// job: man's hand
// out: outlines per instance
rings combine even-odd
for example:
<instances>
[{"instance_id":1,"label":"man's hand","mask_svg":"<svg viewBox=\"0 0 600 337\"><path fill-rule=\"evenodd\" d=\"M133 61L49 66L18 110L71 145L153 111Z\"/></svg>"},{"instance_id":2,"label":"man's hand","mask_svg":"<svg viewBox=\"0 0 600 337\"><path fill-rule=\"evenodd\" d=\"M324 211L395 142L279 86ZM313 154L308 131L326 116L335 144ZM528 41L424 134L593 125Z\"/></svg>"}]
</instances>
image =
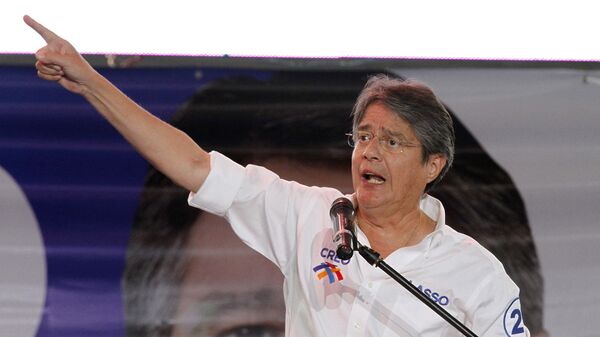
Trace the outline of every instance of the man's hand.
<instances>
[{"instance_id":1,"label":"man's hand","mask_svg":"<svg viewBox=\"0 0 600 337\"><path fill-rule=\"evenodd\" d=\"M38 76L43 79L57 82L69 91L83 95L112 126L124 136L135 148L143 156L154 166L178 184L191 191L197 191L203 183L210 170L210 156L183 132L175 128L149 113L129 98L111 83L92 68L69 42L61 38L28 16L24 16L24 21L32 28L41 35L47 45L36 52Z\"/></svg>"},{"instance_id":2,"label":"man's hand","mask_svg":"<svg viewBox=\"0 0 600 337\"><path fill-rule=\"evenodd\" d=\"M23 18L24 22L35 30L45 41L47 45L38 50L35 55L37 60L35 66L38 72L38 76L43 79L51 81L55 81L68 90L78 94L83 94L87 91L86 81L90 81L95 73L95 71L89 64L69 42L63 39L30 17L26 15Z\"/></svg>"}]
</instances>

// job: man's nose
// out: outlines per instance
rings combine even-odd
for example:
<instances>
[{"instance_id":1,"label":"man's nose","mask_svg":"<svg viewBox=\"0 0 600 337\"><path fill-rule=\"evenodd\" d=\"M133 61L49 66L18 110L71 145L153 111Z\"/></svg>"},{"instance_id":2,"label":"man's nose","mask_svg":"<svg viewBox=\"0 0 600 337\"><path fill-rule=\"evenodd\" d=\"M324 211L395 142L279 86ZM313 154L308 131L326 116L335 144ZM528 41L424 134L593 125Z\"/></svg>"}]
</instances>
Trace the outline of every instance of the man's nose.
<instances>
[{"instance_id":1,"label":"man's nose","mask_svg":"<svg viewBox=\"0 0 600 337\"><path fill-rule=\"evenodd\" d=\"M381 156L380 140L378 138L374 137L365 147L363 152L363 156L365 159L372 160L380 160Z\"/></svg>"}]
</instances>

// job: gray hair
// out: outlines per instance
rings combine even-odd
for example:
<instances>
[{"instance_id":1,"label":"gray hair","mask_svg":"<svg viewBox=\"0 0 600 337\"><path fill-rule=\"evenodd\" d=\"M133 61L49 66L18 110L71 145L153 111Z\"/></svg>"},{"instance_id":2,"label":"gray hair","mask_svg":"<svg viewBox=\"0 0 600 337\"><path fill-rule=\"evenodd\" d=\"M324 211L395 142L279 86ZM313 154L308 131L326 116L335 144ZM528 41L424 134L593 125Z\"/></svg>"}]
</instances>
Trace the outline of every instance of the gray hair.
<instances>
[{"instance_id":1,"label":"gray hair","mask_svg":"<svg viewBox=\"0 0 600 337\"><path fill-rule=\"evenodd\" d=\"M396 78L383 74L371 76L359 95L352 111L354 131L362 120L369 105L375 102L380 102L389 108L399 117L409 123L415 133L417 138L422 145L422 162L424 165L432 154L443 154L447 160L446 164L436 179L426 185L425 193L439 182L451 167L454 157L454 148L455 138L452 117L430 88L423 84L415 81Z\"/></svg>"}]
</instances>

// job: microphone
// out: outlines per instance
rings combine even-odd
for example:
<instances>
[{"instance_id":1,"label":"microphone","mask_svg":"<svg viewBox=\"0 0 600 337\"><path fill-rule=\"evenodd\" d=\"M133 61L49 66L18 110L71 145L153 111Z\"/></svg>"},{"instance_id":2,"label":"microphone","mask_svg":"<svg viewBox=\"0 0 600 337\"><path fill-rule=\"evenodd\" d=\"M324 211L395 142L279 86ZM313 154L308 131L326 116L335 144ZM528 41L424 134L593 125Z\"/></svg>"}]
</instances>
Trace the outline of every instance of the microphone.
<instances>
[{"instance_id":1,"label":"microphone","mask_svg":"<svg viewBox=\"0 0 600 337\"><path fill-rule=\"evenodd\" d=\"M336 253L338 257L343 260L347 260L351 258L353 254L354 222L355 211L352 202L348 199L344 197L340 197L333 202L330 211L330 217L332 221L334 234L333 237L333 242L336 246Z\"/></svg>"}]
</instances>

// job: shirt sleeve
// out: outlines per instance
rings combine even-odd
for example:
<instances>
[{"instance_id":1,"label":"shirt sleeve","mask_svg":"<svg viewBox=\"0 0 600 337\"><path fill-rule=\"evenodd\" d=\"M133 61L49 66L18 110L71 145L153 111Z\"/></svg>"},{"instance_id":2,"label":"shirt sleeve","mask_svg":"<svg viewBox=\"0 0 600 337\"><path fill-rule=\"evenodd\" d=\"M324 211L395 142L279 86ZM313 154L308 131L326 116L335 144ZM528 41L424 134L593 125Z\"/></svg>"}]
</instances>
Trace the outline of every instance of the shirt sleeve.
<instances>
[{"instance_id":1,"label":"shirt sleeve","mask_svg":"<svg viewBox=\"0 0 600 337\"><path fill-rule=\"evenodd\" d=\"M203 210L216 215L224 216L226 211L231 205L244 179L244 167L238 164L216 151L210 152L210 162L211 168L209 174L200 188L197 192L190 192L188 199L189 205Z\"/></svg>"},{"instance_id":2,"label":"shirt sleeve","mask_svg":"<svg viewBox=\"0 0 600 337\"><path fill-rule=\"evenodd\" d=\"M479 337L529 337L530 333L526 326L522 312L519 296L519 289L504 271L499 271L487 277L475 292L471 301L472 308L469 320L472 322L473 330Z\"/></svg>"},{"instance_id":3,"label":"shirt sleeve","mask_svg":"<svg viewBox=\"0 0 600 337\"><path fill-rule=\"evenodd\" d=\"M298 233L302 229L298 228L299 218L303 215L307 203L314 203L320 198L324 197L322 190L330 190L313 187L308 187L297 183L284 180L274 173L263 167L252 165L243 167L217 152L212 151L211 156L211 170L206 180L197 193L190 193L188 203L192 206L200 208L211 213L225 217L241 240L276 264L283 272L296 248Z\"/></svg>"}]
</instances>

